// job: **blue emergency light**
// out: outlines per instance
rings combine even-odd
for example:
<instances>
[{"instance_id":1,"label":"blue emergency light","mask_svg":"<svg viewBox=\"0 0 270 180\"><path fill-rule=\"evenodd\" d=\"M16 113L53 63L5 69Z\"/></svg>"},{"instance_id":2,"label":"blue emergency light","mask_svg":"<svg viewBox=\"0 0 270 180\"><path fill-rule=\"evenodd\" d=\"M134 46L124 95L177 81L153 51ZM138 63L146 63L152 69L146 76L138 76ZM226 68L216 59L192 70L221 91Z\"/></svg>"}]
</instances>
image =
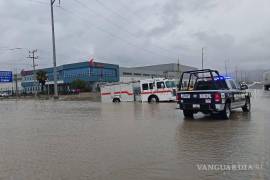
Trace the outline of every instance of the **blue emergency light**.
<instances>
[{"instance_id":1,"label":"blue emergency light","mask_svg":"<svg viewBox=\"0 0 270 180\"><path fill-rule=\"evenodd\" d=\"M220 76L218 77L214 77L214 80L227 80L232 78L228 76L223 77L225 76Z\"/></svg>"}]
</instances>

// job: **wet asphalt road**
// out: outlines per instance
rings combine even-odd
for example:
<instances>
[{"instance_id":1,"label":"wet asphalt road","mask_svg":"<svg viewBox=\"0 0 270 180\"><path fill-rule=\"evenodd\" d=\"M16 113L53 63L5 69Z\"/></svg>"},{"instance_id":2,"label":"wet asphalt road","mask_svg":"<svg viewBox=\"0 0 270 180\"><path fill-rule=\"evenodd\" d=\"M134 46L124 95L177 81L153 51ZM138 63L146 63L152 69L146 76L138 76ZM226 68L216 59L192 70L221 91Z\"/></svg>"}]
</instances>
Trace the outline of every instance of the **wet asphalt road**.
<instances>
[{"instance_id":1,"label":"wet asphalt road","mask_svg":"<svg viewBox=\"0 0 270 180\"><path fill-rule=\"evenodd\" d=\"M84 180L89 179L114 180L134 180L151 179L155 180L174 179L270 179L270 94L257 91L252 98L252 112L248 115L239 110L233 112L231 120L224 120L198 114L194 120L184 120L182 113L174 103L162 103L154 105L135 103L107 104L86 102L42 101L4 101L0 101L0 179L19 180ZM199 170L199 166L204 165L227 165L240 165L257 166L252 170L227 170L217 169Z\"/></svg>"}]
</instances>

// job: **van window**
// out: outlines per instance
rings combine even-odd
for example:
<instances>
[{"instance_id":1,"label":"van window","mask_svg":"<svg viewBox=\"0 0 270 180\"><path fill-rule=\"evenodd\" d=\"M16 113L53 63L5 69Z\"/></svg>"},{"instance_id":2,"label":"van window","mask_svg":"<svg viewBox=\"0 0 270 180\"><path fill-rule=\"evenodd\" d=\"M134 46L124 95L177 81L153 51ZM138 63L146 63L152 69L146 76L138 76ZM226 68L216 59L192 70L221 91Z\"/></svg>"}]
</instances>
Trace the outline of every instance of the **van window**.
<instances>
[{"instance_id":1,"label":"van window","mask_svg":"<svg viewBox=\"0 0 270 180\"><path fill-rule=\"evenodd\" d=\"M144 90L148 90L148 84L142 84L142 89Z\"/></svg>"},{"instance_id":2,"label":"van window","mask_svg":"<svg viewBox=\"0 0 270 180\"><path fill-rule=\"evenodd\" d=\"M162 89L166 87L165 86L164 82L157 82L157 87L158 89Z\"/></svg>"},{"instance_id":3,"label":"van window","mask_svg":"<svg viewBox=\"0 0 270 180\"><path fill-rule=\"evenodd\" d=\"M175 88L176 86L174 81L166 81L166 87L169 88Z\"/></svg>"},{"instance_id":4,"label":"van window","mask_svg":"<svg viewBox=\"0 0 270 180\"><path fill-rule=\"evenodd\" d=\"M151 89L152 91L153 87L153 83L149 83L149 89Z\"/></svg>"}]
</instances>

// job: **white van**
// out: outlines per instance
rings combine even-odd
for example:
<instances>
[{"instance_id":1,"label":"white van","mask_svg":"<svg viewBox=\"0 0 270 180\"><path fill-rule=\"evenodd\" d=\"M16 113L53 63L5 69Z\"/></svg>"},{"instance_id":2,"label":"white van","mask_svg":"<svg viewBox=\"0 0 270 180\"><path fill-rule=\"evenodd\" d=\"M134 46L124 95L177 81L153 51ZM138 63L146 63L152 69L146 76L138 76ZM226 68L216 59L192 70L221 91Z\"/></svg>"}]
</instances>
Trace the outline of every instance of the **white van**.
<instances>
[{"instance_id":1,"label":"white van","mask_svg":"<svg viewBox=\"0 0 270 180\"><path fill-rule=\"evenodd\" d=\"M176 85L175 80L166 79L162 78L152 78L154 79L149 79L141 80L136 82L122 83L115 83L103 85L101 87L101 98L102 102L130 102L134 101L149 102L173 101L176 101Z\"/></svg>"}]
</instances>

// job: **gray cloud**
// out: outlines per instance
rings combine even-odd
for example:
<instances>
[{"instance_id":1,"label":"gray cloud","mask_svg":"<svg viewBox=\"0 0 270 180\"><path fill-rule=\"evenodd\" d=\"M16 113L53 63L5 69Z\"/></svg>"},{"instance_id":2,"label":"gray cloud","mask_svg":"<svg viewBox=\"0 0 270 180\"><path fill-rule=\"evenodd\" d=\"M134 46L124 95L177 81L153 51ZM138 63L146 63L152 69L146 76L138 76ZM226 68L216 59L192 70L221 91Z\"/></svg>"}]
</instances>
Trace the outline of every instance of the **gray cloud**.
<instances>
[{"instance_id":1,"label":"gray cloud","mask_svg":"<svg viewBox=\"0 0 270 180\"><path fill-rule=\"evenodd\" d=\"M124 66L134 66L172 62L176 62L179 56L182 64L200 66L201 54L201 48L205 47L205 56L206 66L223 70L224 60L229 59L231 67L237 66L244 69L261 68L270 68L269 61L270 56L268 50L270 44L269 31L270 24L268 18L270 13L266 7L270 6L270 2L266 0L251 1L251 0L237 2L233 0L224 1L210 0L203 1L199 0L154 0L142 1L120 0L112 1L66 0L62 2L61 8L55 7L55 19L57 54L57 63L62 64L86 60L90 57L94 57L98 60L110 63L118 63ZM49 0L11 0L7 1L0 1L0 19L1 23L0 30L0 69L13 69L31 68L29 60L25 58L28 54L28 49L38 49L40 67L47 67L52 65L50 15ZM10 51L6 48L22 47L26 49L15 51Z\"/></svg>"}]
</instances>

